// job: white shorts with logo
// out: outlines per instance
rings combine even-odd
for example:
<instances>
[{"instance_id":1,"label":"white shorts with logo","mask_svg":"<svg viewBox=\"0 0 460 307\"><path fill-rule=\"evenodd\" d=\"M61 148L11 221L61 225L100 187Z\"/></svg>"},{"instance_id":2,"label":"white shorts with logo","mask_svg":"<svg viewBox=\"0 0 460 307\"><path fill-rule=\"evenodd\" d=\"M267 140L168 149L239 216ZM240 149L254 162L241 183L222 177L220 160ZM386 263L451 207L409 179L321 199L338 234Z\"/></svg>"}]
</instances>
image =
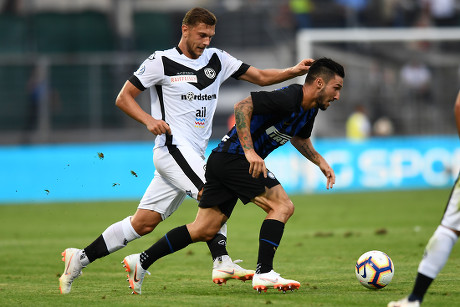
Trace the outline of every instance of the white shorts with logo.
<instances>
[{"instance_id":1,"label":"white shorts with logo","mask_svg":"<svg viewBox=\"0 0 460 307\"><path fill-rule=\"evenodd\" d=\"M460 173L453 188L444 214L441 223L444 226L455 230L460 231L460 177Z\"/></svg>"},{"instance_id":2,"label":"white shorts with logo","mask_svg":"<svg viewBox=\"0 0 460 307\"><path fill-rule=\"evenodd\" d=\"M138 209L148 209L160 213L163 220L170 216L173 212L177 210L187 195L195 199L203 186L205 181L205 158L192 149L184 146L171 146L155 147L153 155L153 161L156 169L152 180L139 204Z\"/></svg>"}]
</instances>

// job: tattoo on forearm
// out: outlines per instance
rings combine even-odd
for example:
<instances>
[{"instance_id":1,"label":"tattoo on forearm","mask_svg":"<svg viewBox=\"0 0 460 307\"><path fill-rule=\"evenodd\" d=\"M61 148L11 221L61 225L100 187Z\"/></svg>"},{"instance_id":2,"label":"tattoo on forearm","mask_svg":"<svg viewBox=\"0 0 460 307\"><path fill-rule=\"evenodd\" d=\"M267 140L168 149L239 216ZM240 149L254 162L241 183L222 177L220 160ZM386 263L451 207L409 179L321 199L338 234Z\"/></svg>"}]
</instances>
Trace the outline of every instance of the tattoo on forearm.
<instances>
[{"instance_id":1,"label":"tattoo on forearm","mask_svg":"<svg viewBox=\"0 0 460 307\"><path fill-rule=\"evenodd\" d=\"M241 145L245 149L253 149L252 139L250 135L249 125L249 121L251 117L253 109L252 103L249 97L240 102L235 108L235 118L236 126L239 136Z\"/></svg>"},{"instance_id":2,"label":"tattoo on forearm","mask_svg":"<svg viewBox=\"0 0 460 307\"><path fill-rule=\"evenodd\" d=\"M237 129L247 128L247 124L245 121L244 117L244 113L243 111L239 109L235 109L235 121Z\"/></svg>"},{"instance_id":3,"label":"tattoo on forearm","mask_svg":"<svg viewBox=\"0 0 460 307\"><path fill-rule=\"evenodd\" d=\"M311 161L314 162L319 162L318 157L318 153L308 144L302 143L300 147L301 151L301 153Z\"/></svg>"}]
</instances>

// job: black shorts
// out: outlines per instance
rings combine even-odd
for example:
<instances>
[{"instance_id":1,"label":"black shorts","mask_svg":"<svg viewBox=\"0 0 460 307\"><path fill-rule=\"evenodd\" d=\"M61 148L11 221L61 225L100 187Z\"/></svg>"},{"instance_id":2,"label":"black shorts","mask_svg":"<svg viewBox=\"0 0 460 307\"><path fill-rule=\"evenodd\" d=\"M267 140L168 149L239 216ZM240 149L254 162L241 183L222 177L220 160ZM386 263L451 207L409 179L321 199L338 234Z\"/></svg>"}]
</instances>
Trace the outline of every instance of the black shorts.
<instances>
[{"instance_id":1,"label":"black shorts","mask_svg":"<svg viewBox=\"0 0 460 307\"><path fill-rule=\"evenodd\" d=\"M265 187L270 188L280 184L273 174L268 171L268 175L265 179L262 173L258 178L253 178L249 172L249 163L244 155L214 152L212 152L208 159L206 167L206 181L199 207L204 208L210 208L216 206L229 218L238 199L240 199L245 205L255 197L265 192Z\"/></svg>"}]
</instances>

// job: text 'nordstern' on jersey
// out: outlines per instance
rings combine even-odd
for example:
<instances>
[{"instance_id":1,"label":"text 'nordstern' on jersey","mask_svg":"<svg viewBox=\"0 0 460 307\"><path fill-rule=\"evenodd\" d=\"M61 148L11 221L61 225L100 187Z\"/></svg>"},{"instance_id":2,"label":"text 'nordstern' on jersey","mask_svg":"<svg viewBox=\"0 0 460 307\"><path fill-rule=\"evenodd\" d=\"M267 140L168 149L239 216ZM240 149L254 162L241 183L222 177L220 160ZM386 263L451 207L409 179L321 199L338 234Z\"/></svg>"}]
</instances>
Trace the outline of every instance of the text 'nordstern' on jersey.
<instances>
[{"instance_id":1,"label":"text 'nordstern' on jersey","mask_svg":"<svg viewBox=\"0 0 460 307\"><path fill-rule=\"evenodd\" d=\"M189 92L186 94L181 95L181 100L186 100L190 101L197 100L206 101L218 99L216 94L210 94L212 95L206 94L198 94L198 95L192 92Z\"/></svg>"}]
</instances>

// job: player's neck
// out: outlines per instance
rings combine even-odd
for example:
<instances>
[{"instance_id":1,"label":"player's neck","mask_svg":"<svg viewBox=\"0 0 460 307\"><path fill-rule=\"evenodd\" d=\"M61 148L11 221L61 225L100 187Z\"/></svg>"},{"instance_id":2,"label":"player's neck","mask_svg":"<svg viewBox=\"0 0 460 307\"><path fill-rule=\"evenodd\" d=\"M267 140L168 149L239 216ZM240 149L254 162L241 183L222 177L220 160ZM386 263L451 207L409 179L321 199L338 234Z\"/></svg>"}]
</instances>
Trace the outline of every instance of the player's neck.
<instances>
[{"instance_id":1,"label":"player's neck","mask_svg":"<svg viewBox=\"0 0 460 307\"><path fill-rule=\"evenodd\" d=\"M312 108L316 105L316 92L313 88L308 86L305 83L302 88L303 92L303 97L301 105L304 110L308 110Z\"/></svg>"}]
</instances>

